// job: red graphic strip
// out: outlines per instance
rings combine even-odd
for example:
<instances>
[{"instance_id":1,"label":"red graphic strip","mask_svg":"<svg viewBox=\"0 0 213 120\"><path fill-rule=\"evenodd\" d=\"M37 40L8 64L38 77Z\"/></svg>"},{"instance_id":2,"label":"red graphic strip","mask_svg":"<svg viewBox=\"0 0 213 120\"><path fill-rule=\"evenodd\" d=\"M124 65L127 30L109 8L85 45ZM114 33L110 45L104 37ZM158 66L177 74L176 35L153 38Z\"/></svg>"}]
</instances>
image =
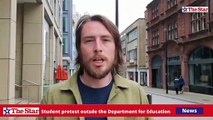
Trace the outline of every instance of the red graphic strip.
<instances>
[{"instance_id":1,"label":"red graphic strip","mask_svg":"<svg viewBox=\"0 0 213 120\"><path fill-rule=\"evenodd\" d=\"M206 105L200 104L190 105L186 104L170 105L151 105L125 104L116 104L103 105L105 104L97 105L79 105L57 104L52 105L30 104L23 104L19 105L15 104L1 104L0 107L0 117L7 117L22 116L27 117L38 116L55 116L59 117L72 116L112 116L116 117L123 116L138 116L169 117L193 116L194 117L208 117L213 116L213 110L212 112L213 105Z\"/></svg>"}]
</instances>

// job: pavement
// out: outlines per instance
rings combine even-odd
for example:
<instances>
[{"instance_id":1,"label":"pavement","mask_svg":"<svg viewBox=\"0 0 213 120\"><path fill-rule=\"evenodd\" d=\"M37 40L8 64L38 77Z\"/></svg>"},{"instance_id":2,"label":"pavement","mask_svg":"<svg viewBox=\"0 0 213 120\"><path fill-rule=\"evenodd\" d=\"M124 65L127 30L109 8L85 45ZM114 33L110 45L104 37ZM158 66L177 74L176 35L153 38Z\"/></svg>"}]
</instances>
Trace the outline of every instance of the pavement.
<instances>
[{"instance_id":1,"label":"pavement","mask_svg":"<svg viewBox=\"0 0 213 120\"><path fill-rule=\"evenodd\" d=\"M143 86L144 89L147 93L155 95L159 95L171 98L178 99L194 103L201 104L213 104L213 95L209 95L197 93L191 92L185 92L182 94L178 94L177 96L174 90L168 90L168 94L166 94L166 90L165 89L153 88L147 86Z\"/></svg>"}]
</instances>

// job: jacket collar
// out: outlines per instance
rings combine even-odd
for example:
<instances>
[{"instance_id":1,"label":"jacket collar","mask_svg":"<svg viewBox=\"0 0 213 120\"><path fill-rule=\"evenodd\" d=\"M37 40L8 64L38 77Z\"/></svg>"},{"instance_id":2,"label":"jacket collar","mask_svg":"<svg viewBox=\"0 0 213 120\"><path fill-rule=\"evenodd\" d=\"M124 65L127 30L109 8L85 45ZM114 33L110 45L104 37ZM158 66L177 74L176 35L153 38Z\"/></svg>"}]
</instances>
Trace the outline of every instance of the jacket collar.
<instances>
[{"instance_id":1,"label":"jacket collar","mask_svg":"<svg viewBox=\"0 0 213 120\"><path fill-rule=\"evenodd\" d=\"M78 104L82 104L80 93L78 87L77 82L78 72L80 71L78 71L74 73L69 80L65 81L64 85L62 86L61 86L60 90L65 91L69 90L72 91L72 92L76 99L77 103ZM117 88L119 88L126 89L130 87L130 84L128 84L124 81L128 79L125 79L119 75L117 74L115 74L114 77L114 86L111 91L111 95L110 95L109 99L116 95L116 93L118 93L120 89Z\"/></svg>"},{"instance_id":2,"label":"jacket collar","mask_svg":"<svg viewBox=\"0 0 213 120\"><path fill-rule=\"evenodd\" d=\"M61 87L60 90L70 90L77 89L78 90L77 82L78 72L80 71L78 71L74 73L69 80L66 81L66 85L65 83L64 86ZM123 81L128 79L125 79L119 75L117 74L115 74L114 77L115 84L117 87L126 88L127 88L131 85L127 84L125 84L127 83Z\"/></svg>"},{"instance_id":3,"label":"jacket collar","mask_svg":"<svg viewBox=\"0 0 213 120\"><path fill-rule=\"evenodd\" d=\"M64 91L69 90L77 89L78 88L77 83L77 73L79 72L77 72L73 74L69 80L65 81L66 83L62 86L61 86L60 90L66 90Z\"/></svg>"},{"instance_id":4,"label":"jacket collar","mask_svg":"<svg viewBox=\"0 0 213 120\"><path fill-rule=\"evenodd\" d=\"M73 94L76 99L77 104L82 104L82 102L80 94L77 83L77 80L78 72L77 72L73 74L69 80L65 81L65 84L62 86L61 86L60 90L63 91L67 91L68 90L72 91Z\"/></svg>"},{"instance_id":5,"label":"jacket collar","mask_svg":"<svg viewBox=\"0 0 213 120\"><path fill-rule=\"evenodd\" d=\"M128 80L124 78L117 74L114 76L115 81L115 85L118 87L123 88L127 88L131 86L128 84L126 84L125 80Z\"/></svg>"}]
</instances>

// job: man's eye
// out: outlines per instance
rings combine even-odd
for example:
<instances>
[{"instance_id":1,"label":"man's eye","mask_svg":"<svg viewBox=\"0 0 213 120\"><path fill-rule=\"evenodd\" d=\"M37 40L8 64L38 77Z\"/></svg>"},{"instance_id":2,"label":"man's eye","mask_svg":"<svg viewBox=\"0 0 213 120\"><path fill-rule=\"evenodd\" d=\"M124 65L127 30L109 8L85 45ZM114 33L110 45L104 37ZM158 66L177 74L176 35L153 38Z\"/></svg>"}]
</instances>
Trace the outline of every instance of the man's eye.
<instances>
[{"instance_id":1,"label":"man's eye","mask_svg":"<svg viewBox=\"0 0 213 120\"><path fill-rule=\"evenodd\" d=\"M91 39L87 39L89 40L85 40L86 43L94 41Z\"/></svg>"},{"instance_id":2,"label":"man's eye","mask_svg":"<svg viewBox=\"0 0 213 120\"><path fill-rule=\"evenodd\" d=\"M107 41L106 42L111 40L109 39L103 39L103 41Z\"/></svg>"}]
</instances>

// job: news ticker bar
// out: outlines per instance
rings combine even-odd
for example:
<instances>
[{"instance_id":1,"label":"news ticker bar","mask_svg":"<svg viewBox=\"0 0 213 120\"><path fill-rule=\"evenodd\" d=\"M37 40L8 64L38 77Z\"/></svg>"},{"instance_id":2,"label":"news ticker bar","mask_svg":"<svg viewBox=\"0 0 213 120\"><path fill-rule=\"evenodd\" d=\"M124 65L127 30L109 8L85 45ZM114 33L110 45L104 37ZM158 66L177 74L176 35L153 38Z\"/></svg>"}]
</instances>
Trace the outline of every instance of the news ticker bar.
<instances>
[{"instance_id":1,"label":"news ticker bar","mask_svg":"<svg viewBox=\"0 0 213 120\"><path fill-rule=\"evenodd\" d=\"M174 105L166 104L160 105L158 104L154 105L124 104L107 104L109 105L101 104L97 104L93 105L89 104L84 105L82 104L77 104L73 105L67 104L57 104L49 105L51 104L46 105L40 104L20 104L22 105L16 104L1 104L0 107L0 117L12 117L16 116L18 117L25 116L23 117L50 116L64 117L85 116L94 116L92 117L101 116L115 116L113 117L120 116L164 116L179 117L183 116L204 117L208 117L213 116L213 104L208 105L198 104L193 105L185 104L180 104Z\"/></svg>"}]
</instances>

